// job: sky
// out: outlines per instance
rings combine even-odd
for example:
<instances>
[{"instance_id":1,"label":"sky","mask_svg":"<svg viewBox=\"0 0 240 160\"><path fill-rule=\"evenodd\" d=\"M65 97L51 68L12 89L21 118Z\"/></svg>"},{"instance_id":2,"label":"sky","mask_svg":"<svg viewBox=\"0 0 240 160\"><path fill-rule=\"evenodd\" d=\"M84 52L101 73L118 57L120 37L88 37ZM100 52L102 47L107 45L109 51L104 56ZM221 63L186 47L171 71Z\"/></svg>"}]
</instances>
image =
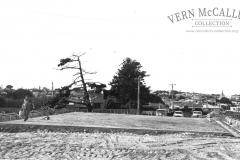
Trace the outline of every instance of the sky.
<instances>
[{"instance_id":1,"label":"sky","mask_svg":"<svg viewBox=\"0 0 240 160\"><path fill-rule=\"evenodd\" d=\"M240 94L239 57L240 47L239 43L240 37L240 19L236 18L229 21L232 27L212 27L204 28L192 27L195 21L190 18L172 23L168 17L178 12L194 9L197 18L199 18L197 14L198 8L206 8L211 10L217 6L219 13L221 8L235 9L237 14L240 9L240 2L228 0L209 1L205 0L198 1L194 0L170 0L166 1L142 0L133 1L121 0L90 0L86 1L80 0L71 1L63 0L43 0L39 1L23 0L0 0L0 53L1 57L0 68L0 86L12 85L15 89L20 88L46 87L50 88L53 81L55 89L70 84L74 78L74 70L58 71L57 66L61 58L67 58L72 54L87 53L82 57L83 69L90 71L96 71L98 74L86 76L89 81L108 84L116 73L124 59L129 57L140 62L143 70L151 75L145 79L147 86L150 86L152 91L157 90L170 90L172 83L176 84L174 90L189 92L212 94L219 94L223 91L225 95ZM211 30L222 29L236 30L239 32L186 32L197 28L202 30L207 29ZM217 19L228 19L223 17L209 17Z\"/></svg>"}]
</instances>

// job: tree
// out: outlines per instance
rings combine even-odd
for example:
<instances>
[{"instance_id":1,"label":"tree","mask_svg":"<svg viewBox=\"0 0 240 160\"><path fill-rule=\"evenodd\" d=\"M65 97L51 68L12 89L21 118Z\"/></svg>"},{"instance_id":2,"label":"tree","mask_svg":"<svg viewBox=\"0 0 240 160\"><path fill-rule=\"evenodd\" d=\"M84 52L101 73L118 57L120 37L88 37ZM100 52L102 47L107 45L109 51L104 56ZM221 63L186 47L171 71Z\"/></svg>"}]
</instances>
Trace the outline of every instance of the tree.
<instances>
[{"instance_id":1,"label":"tree","mask_svg":"<svg viewBox=\"0 0 240 160\"><path fill-rule=\"evenodd\" d=\"M76 77L70 85L62 87L59 90L59 94L55 97L54 97L45 104L52 108L62 108L64 107L70 102L87 105L86 106L90 112L92 108L91 104L91 100L88 92L87 87L90 87L98 92L103 89L106 85L99 83L100 84L96 84L96 82L85 82L84 75L89 74L94 74L97 72L89 72L83 69L82 66L81 59L80 58L86 53L77 55L74 54L70 57L63 59L61 59L59 64L57 66L61 68L58 70L62 70L69 69L78 70L78 72L72 76L76 76ZM84 93L84 96L79 98L81 99L79 101L75 101L70 99L70 92L74 90L70 88L74 85L78 83L80 83Z\"/></svg>"},{"instance_id":2,"label":"tree","mask_svg":"<svg viewBox=\"0 0 240 160\"><path fill-rule=\"evenodd\" d=\"M151 94L149 94L149 102L154 103L160 103L165 104L160 96L157 95L153 93Z\"/></svg>"},{"instance_id":3,"label":"tree","mask_svg":"<svg viewBox=\"0 0 240 160\"><path fill-rule=\"evenodd\" d=\"M146 71L141 71L142 66L139 62L130 58L125 58L127 59L124 59L122 64L120 65L121 67L114 76L112 80L112 81L108 84L112 86L110 90L116 93L118 99L120 99L125 105L129 102L137 101L138 87L138 77L141 77L139 78L140 84L140 96L141 102L142 104L147 103L148 103L148 100L150 92L149 87L146 87L144 80L145 77L150 76L146 74Z\"/></svg>"},{"instance_id":4,"label":"tree","mask_svg":"<svg viewBox=\"0 0 240 160\"><path fill-rule=\"evenodd\" d=\"M172 95L169 95L168 98L171 99L172 99L172 96L174 100L175 98L176 100L176 97L173 93L173 97Z\"/></svg>"},{"instance_id":5,"label":"tree","mask_svg":"<svg viewBox=\"0 0 240 160\"><path fill-rule=\"evenodd\" d=\"M7 94L6 97L8 98L12 98L13 88L12 90L13 86L11 85L7 85L4 90L4 92L8 93Z\"/></svg>"},{"instance_id":6,"label":"tree","mask_svg":"<svg viewBox=\"0 0 240 160\"><path fill-rule=\"evenodd\" d=\"M8 85L7 84L6 89L12 90L13 86L12 85Z\"/></svg>"},{"instance_id":7,"label":"tree","mask_svg":"<svg viewBox=\"0 0 240 160\"><path fill-rule=\"evenodd\" d=\"M232 104L232 103L228 98L224 97L223 97L218 101L221 103L228 104Z\"/></svg>"},{"instance_id":8,"label":"tree","mask_svg":"<svg viewBox=\"0 0 240 160\"><path fill-rule=\"evenodd\" d=\"M154 95L163 96L168 96L169 95L169 91L161 90L157 90L153 92Z\"/></svg>"},{"instance_id":9,"label":"tree","mask_svg":"<svg viewBox=\"0 0 240 160\"><path fill-rule=\"evenodd\" d=\"M108 96L106 100L104 102L104 108L106 109L110 109L114 108L114 106L115 102L113 97L109 96Z\"/></svg>"},{"instance_id":10,"label":"tree","mask_svg":"<svg viewBox=\"0 0 240 160\"><path fill-rule=\"evenodd\" d=\"M2 97L0 97L0 107L5 107L6 106L6 102L4 98Z\"/></svg>"},{"instance_id":11,"label":"tree","mask_svg":"<svg viewBox=\"0 0 240 160\"><path fill-rule=\"evenodd\" d=\"M20 89L22 88L18 89L11 94L11 97L14 99L23 99L27 94L29 97L33 97L33 95L31 91L24 89Z\"/></svg>"},{"instance_id":12,"label":"tree","mask_svg":"<svg viewBox=\"0 0 240 160\"><path fill-rule=\"evenodd\" d=\"M77 82L73 81L70 85L62 87L59 90L58 88L59 93L54 97L53 97L45 103L45 106L47 106L51 108L58 109L64 108L70 101L68 100L70 95L71 89L70 89L72 86L73 85Z\"/></svg>"},{"instance_id":13,"label":"tree","mask_svg":"<svg viewBox=\"0 0 240 160\"><path fill-rule=\"evenodd\" d=\"M104 89L105 87L106 89L106 85L104 84L98 83L100 84L96 83L86 83L92 90L93 88L94 93L101 93Z\"/></svg>"}]
</instances>

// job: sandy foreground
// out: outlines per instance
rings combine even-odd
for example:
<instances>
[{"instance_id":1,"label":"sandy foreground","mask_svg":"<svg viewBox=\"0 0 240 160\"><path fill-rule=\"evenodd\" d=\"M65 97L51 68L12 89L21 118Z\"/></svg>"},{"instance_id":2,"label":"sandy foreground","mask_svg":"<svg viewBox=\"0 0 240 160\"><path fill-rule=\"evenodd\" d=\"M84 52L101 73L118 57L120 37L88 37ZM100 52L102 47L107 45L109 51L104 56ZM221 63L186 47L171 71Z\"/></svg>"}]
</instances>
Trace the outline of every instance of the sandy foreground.
<instances>
[{"instance_id":1,"label":"sandy foreground","mask_svg":"<svg viewBox=\"0 0 240 160\"><path fill-rule=\"evenodd\" d=\"M50 121L43 117L31 118L26 122L19 120L1 123L0 142L0 159L94 159L112 159L121 160L133 159L137 160L141 159L152 160L224 160L240 160L240 139L229 136L225 134L210 134L213 133L226 133L226 130L221 127L213 121L209 122L207 119L181 118L167 117L145 116L122 115L112 114L80 113L75 112L59 115L50 116ZM160 134L134 134L138 132L106 132L108 127L118 127L130 129L130 128L147 129L184 130L186 132L163 132ZM95 129L90 132L90 128L85 131L84 126L97 127L102 127L106 130ZM3 126L12 128L11 133L4 129ZM79 130L75 127L82 128ZM64 126L69 128L64 128Z\"/></svg>"},{"instance_id":2,"label":"sandy foreground","mask_svg":"<svg viewBox=\"0 0 240 160\"><path fill-rule=\"evenodd\" d=\"M240 160L240 140L232 137L219 137L207 135L201 135L190 133L154 135L137 135L129 133L66 133L42 131L39 131L33 132L11 133L0 133L0 159L121 159L125 160L130 159L137 159L180 160L212 160L210 159L219 160Z\"/></svg>"}]
</instances>

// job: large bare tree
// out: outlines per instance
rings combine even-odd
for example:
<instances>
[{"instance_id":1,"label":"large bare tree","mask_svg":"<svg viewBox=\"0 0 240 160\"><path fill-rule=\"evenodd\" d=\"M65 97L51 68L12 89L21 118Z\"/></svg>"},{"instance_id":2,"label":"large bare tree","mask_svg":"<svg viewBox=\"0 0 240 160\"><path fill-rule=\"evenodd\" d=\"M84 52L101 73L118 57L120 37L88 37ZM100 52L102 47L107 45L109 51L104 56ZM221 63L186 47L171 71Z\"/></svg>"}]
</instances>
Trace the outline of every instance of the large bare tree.
<instances>
[{"instance_id":1,"label":"large bare tree","mask_svg":"<svg viewBox=\"0 0 240 160\"><path fill-rule=\"evenodd\" d=\"M77 72L73 75L75 78L71 84L60 89L59 90L59 94L46 103L49 107L54 108L62 108L66 106L69 102L77 103L78 104L85 104L90 112L92 109L91 100L88 92L87 87L90 87L91 89L95 89L96 92L100 92L102 89L106 87L106 86L107 85L96 82L86 82L84 78L84 75L89 74L96 74L96 72L89 72L83 69L82 67L81 58L85 53L77 55L75 54L67 58L61 59L59 64L58 65L58 70L67 70L65 69L77 70ZM81 83L80 87L83 91L83 97L79 97L79 100L74 100L70 98L70 92L74 90L75 89L71 89L72 86Z\"/></svg>"}]
</instances>

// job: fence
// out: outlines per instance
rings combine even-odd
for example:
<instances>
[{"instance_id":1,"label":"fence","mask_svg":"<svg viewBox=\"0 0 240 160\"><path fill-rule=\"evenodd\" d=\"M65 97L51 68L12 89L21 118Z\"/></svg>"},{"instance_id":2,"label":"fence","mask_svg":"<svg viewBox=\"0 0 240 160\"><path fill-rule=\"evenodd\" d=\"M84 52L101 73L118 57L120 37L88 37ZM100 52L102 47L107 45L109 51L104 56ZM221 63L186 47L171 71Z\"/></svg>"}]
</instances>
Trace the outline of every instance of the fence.
<instances>
[{"instance_id":1,"label":"fence","mask_svg":"<svg viewBox=\"0 0 240 160\"><path fill-rule=\"evenodd\" d=\"M231 112L227 111L226 114L228 116L230 116L234 118L240 119L240 112Z\"/></svg>"},{"instance_id":2,"label":"fence","mask_svg":"<svg viewBox=\"0 0 240 160\"><path fill-rule=\"evenodd\" d=\"M0 114L0 122L14 120L21 119L21 118L18 114L14 113L10 113L6 114Z\"/></svg>"},{"instance_id":3,"label":"fence","mask_svg":"<svg viewBox=\"0 0 240 160\"><path fill-rule=\"evenodd\" d=\"M69 110L65 109L57 110L57 109L53 111L50 109L40 109L36 110L33 110L29 112L29 118L37 117L46 116L50 115L50 114L54 115L57 114L61 114L70 112ZM17 114L19 113L8 113L4 114L6 113L2 114L0 112L0 122L7 121L22 119L22 117Z\"/></svg>"},{"instance_id":4,"label":"fence","mask_svg":"<svg viewBox=\"0 0 240 160\"><path fill-rule=\"evenodd\" d=\"M53 115L66 113L70 112L69 110L64 108L60 110L55 109L55 110L51 108L46 109L48 110L37 109L39 110L33 110L29 113L29 117L36 117L40 116ZM137 113L137 109L92 109L92 113L104 113L121 114L127 114L136 115ZM150 115L152 116L156 114L155 111L142 111L141 114L144 115ZM20 109L18 108L12 108L16 115L17 113L17 116ZM80 109L76 111L79 112L88 112L88 109ZM9 117L8 120L10 120ZM6 115L8 115L7 113Z\"/></svg>"},{"instance_id":5,"label":"fence","mask_svg":"<svg viewBox=\"0 0 240 160\"><path fill-rule=\"evenodd\" d=\"M23 118L16 113L7 113L5 114L0 114L0 122L6 121L17 120L21 119ZM34 111L30 111L29 114L29 118L37 117L42 116L49 115L49 111L47 110L32 110Z\"/></svg>"},{"instance_id":6,"label":"fence","mask_svg":"<svg viewBox=\"0 0 240 160\"><path fill-rule=\"evenodd\" d=\"M156 115L156 111L142 111L142 113L140 114L144 115L148 115L155 116Z\"/></svg>"},{"instance_id":7,"label":"fence","mask_svg":"<svg viewBox=\"0 0 240 160\"><path fill-rule=\"evenodd\" d=\"M97 113L107 113L122 114L135 114L128 109L93 109L92 112Z\"/></svg>"},{"instance_id":8,"label":"fence","mask_svg":"<svg viewBox=\"0 0 240 160\"><path fill-rule=\"evenodd\" d=\"M4 107L0 107L0 114L1 112L10 113L18 113L20 109L21 108L12 108L8 107L10 108Z\"/></svg>"},{"instance_id":9,"label":"fence","mask_svg":"<svg viewBox=\"0 0 240 160\"><path fill-rule=\"evenodd\" d=\"M106 113L121 114L133 114L133 115L137 114L137 109L92 109L92 113ZM86 109L81 109L77 111L81 112L88 112L88 110Z\"/></svg>"}]
</instances>

